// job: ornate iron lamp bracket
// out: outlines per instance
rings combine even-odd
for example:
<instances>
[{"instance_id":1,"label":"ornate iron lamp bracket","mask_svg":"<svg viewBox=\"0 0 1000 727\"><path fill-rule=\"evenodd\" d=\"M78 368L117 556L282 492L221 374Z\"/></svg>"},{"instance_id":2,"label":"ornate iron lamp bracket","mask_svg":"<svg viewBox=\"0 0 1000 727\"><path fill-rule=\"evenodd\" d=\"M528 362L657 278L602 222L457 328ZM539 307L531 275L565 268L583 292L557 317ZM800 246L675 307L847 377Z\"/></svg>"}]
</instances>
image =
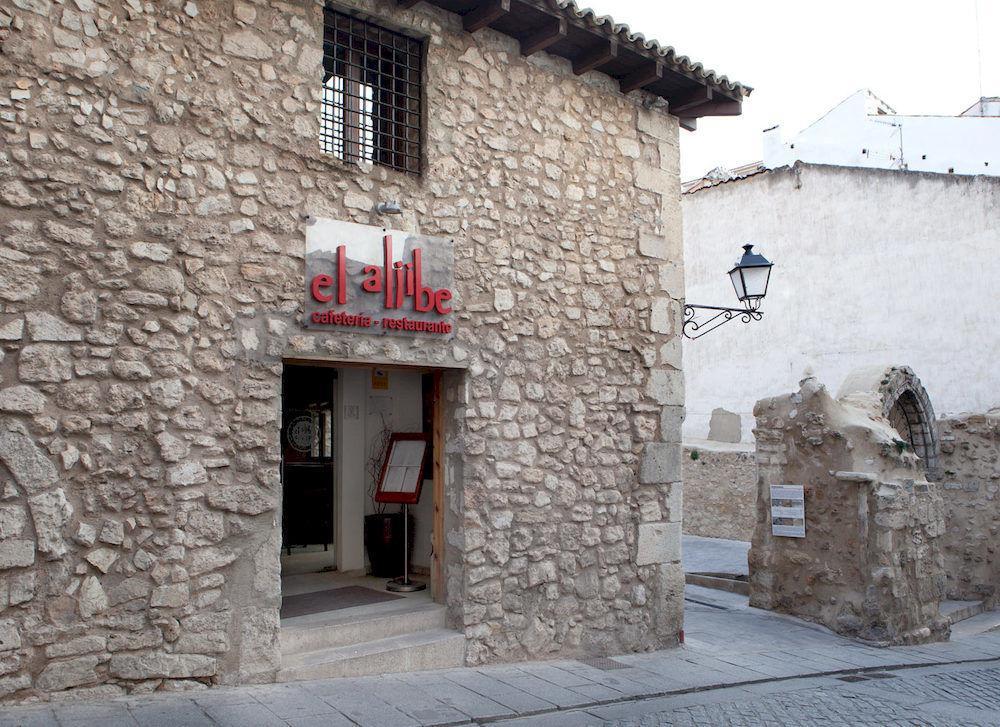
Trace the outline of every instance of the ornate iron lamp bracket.
<instances>
[{"instance_id":1,"label":"ornate iron lamp bracket","mask_svg":"<svg viewBox=\"0 0 1000 727\"><path fill-rule=\"evenodd\" d=\"M683 335L692 340L696 339L734 319L739 319L745 323L761 320L763 315L761 311L748 308L732 308L690 304L685 304L682 331Z\"/></svg>"}]
</instances>

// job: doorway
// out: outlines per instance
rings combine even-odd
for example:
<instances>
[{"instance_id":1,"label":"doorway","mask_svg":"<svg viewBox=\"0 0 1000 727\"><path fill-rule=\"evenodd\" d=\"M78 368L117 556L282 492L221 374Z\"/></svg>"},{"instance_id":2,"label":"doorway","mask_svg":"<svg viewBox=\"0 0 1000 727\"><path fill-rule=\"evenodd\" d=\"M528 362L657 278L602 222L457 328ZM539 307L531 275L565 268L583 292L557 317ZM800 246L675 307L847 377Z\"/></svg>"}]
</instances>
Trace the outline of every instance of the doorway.
<instances>
[{"instance_id":1,"label":"doorway","mask_svg":"<svg viewBox=\"0 0 1000 727\"><path fill-rule=\"evenodd\" d=\"M334 570L336 563L334 523L335 519L335 412L337 370L328 368L290 365L284 367L282 378L282 432L281 439L282 523L283 573Z\"/></svg>"},{"instance_id":2,"label":"doorway","mask_svg":"<svg viewBox=\"0 0 1000 727\"><path fill-rule=\"evenodd\" d=\"M443 371L422 367L350 365L307 361L285 361L283 373L282 428L282 605L281 610L282 680L361 674L393 664L461 665L464 658L464 636L449 628L443 577L445 491ZM373 565L386 564L385 556L371 557L373 541L382 536L387 521L402 532L401 504L380 505L372 498L385 456L379 445L394 434L421 434L429 445L419 500L408 508L410 578L427 584L426 590L401 594L388 592L387 581L400 576L405 538L398 532L388 549L399 554L400 572L372 574Z\"/></svg>"}]
</instances>

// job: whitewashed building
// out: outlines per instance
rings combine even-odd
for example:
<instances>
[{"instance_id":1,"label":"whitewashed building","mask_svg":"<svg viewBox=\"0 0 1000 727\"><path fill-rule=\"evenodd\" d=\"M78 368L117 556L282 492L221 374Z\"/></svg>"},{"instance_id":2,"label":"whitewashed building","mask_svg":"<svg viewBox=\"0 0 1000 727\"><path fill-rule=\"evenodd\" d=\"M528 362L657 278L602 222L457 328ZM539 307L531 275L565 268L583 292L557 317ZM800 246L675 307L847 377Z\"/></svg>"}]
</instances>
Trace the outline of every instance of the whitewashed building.
<instances>
[{"instance_id":1,"label":"whitewashed building","mask_svg":"<svg viewBox=\"0 0 1000 727\"><path fill-rule=\"evenodd\" d=\"M769 169L790 165L796 161L843 166L991 176L1000 175L1000 97L983 97L956 116L898 114L892 107L869 90L863 88L840 103L822 117L790 139L783 140L781 126L775 126L765 131L762 165Z\"/></svg>"},{"instance_id":2,"label":"whitewashed building","mask_svg":"<svg viewBox=\"0 0 1000 727\"><path fill-rule=\"evenodd\" d=\"M684 347L686 391L685 444L706 446L705 439L724 440L731 446L751 442L755 401L795 388L805 367L812 368L820 380L836 388L854 368L905 362L919 375L939 415L987 411L1000 405L1000 338L995 334L1000 206L1000 102L986 97L957 117L902 117L868 91L858 92L788 142L781 143L777 127L765 132L763 162L731 170L718 170L685 185L683 200L687 303L730 306L737 302L726 272L748 241L775 263L761 322L732 322Z\"/></svg>"}]
</instances>

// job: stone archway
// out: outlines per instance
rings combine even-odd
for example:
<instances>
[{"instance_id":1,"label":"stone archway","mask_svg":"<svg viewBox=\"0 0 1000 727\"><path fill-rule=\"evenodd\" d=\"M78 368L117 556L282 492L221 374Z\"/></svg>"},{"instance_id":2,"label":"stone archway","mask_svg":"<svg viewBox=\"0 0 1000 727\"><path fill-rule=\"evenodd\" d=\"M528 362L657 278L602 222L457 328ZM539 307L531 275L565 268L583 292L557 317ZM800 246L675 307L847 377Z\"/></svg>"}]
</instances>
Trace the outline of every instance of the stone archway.
<instances>
[{"instance_id":1,"label":"stone archway","mask_svg":"<svg viewBox=\"0 0 1000 727\"><path fill-rule=\"evenodd\" d=\"M860 392L873 392L878 394L882 403L882 413L924 464L929 481L938 479L940 472L940 447L935 414L928 395L915 373L908 366L893 366L885 368L877 367L856 370L849 375L838 393L838 398Z\"/></svg>"}]
</instances>

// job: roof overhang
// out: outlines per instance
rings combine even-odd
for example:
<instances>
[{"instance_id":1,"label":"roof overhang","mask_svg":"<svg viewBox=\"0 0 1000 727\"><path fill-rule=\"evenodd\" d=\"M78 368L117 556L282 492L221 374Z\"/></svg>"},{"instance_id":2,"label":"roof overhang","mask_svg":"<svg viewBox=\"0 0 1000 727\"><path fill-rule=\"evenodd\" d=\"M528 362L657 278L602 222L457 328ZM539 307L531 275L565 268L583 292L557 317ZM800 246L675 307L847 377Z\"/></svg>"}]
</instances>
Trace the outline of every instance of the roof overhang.
<instances>
[{"instance_id":1,"label":"roof overhang","mask_svg":"<svg viewBox=\"0 0 1000 727\"><path fill-rule=\"evenodd\" d=\"M461 16L465 30L472 33L489 28L519 40L522 54L526 56L542 51L568 59L577 75L592 71L601 72L616 80L623 93L642 90L666 100L668 112L680 118L681 126L693 130L699 117L740 115L742 99L751 93L752 88L729 80L677 53L673 48L645 38L607 16L599 16L590 9L579 9L574 0L396 0L399 6L409 8L423 1Z\"/></svg>"}]
</instances>

